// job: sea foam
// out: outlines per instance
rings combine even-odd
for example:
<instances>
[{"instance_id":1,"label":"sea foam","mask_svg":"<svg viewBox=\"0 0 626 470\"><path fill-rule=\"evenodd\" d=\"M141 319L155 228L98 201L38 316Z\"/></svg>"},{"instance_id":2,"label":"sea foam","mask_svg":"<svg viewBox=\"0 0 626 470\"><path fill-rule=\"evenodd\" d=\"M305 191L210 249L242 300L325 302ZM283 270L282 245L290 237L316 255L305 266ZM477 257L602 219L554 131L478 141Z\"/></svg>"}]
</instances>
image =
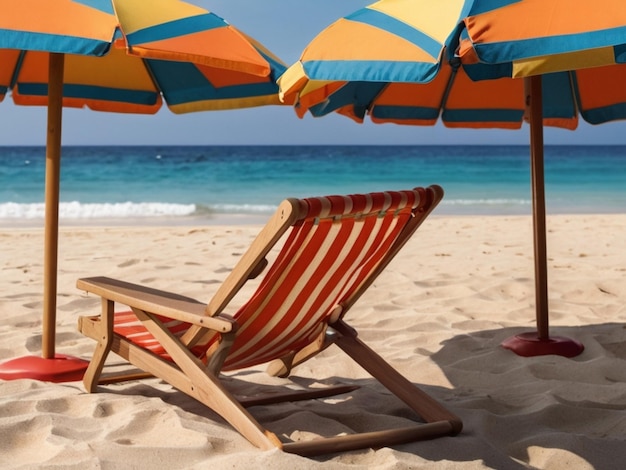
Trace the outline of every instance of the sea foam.
<instances>
[{"instance_id":1,"label":"sea foam","mask_svg":"<svg viewBox=\"0 0 626 470\"><path fill-rule=\"evenodd\" d=\"M75 201L71 202L60 202L59 207L59 218L64 219L120 218L135 217L171 217L193 215L196 211L196 204L183 204L152 202L146 202L136 203L132 202L112 203L82 203ZM45 218L45 203L31 203L25 204L8 202L0 204L0 218L9 219L34 219Z\"/></svg>"}]
</instances>

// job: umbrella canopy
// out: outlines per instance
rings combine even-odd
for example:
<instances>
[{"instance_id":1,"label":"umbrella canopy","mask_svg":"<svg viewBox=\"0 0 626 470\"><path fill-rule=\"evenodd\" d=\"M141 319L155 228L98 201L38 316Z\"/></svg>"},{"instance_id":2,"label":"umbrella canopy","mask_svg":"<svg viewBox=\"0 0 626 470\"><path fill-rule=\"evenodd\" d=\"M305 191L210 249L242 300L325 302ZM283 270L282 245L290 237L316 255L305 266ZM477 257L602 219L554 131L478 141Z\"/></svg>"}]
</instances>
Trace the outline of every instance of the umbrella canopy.
<instances>
[{"instance_id":1,"label":"umbrella canopy","mask_svg":"<svg viewBox=\"0 0 626 470\"><path fill-rule=\"evenodd\" d=\"M574 5L566 0L523 0L502 0L498 2L475 1L468 16L463 19L465 29L462 33L459 55L463 56L464 63L478 62L498 66L507 76L520 77L563 71L577 70L626 62L626 14L623 3L619 0L601 0L597 2L580 2ZM492 76L495 68L484 69Z\"/></svg>"},{"instance_id":2,"label":"umbrella canopy","mask_svg":"<svg viewBox=\"0 0 626 470\"><path fill-rule=\"evenodd\" d=\"M63 79L63 106L88 107L92 110L149 114L158 111L164 99L171 111L178 113L206 110L236 108L279 103L275 80L285 69L283 63L254 40L246 36L215 14L190 4L174 0L159 0L148 2L137 0L53 0L26 0L17 2L0 17L0 94L12 89L13 100L19 105L46 105L48 101L48 60L51 52L66 54Z\"/></svg>"},{"instance_id":3,"label":"umbrella canopy","mask_svg":"<svg viewBox=\"0 0 626 470\"><path fill-rule=\"evenodd\" d=\"M570 2L555 0L527 0L473 1L443 0L435 3L422 0L382 0L338 20L323 31L307 45L299 61L291 66L279 80L281 96L291 103L297 98L296 111L301 118L308 112L314 116L338 112L362 123L366 115L374 122L431 126L440 120L447 127L496 128L519 129L528 118L524 82L511 78L529 75L533 70L542 72L544 125L576 129L579 117L593 124L626 118L626 112L621 105L625 100L626 90L617 84L624 83L626 65L598 68L626 60L626 36L626 10L618 0L604 0L591 6L586 1L582 12L566 16ZM549 12L558 8L565 18L557 23ZM502 11L508 12L507 17L497 16ZM598 23L591 23L589 18L598 18Z\"/></svg>"},{"instance_id":4,"label":"umbrella canopy","mask_svg":"<svg viewBox=\"0 0 626 470\"><path fill-rule=\"evenodd\" d=\"M5 7L0 18L0 98L10 91L15 104L48 106L48 126L46 157L43 336L42 341L42 358L19 358L0 365L0 378L30 377L46 380L74 380L82 375L85 367L82 361L55 353L59 180L60 173L62 106L87 107L93 110L153 114L165 103L175 113L279 104L275 80L286 68L279 60L257 42L245 35L216 15L197 6L174 0L21 0Z\"/></svg>"},{"instance_id":5,"label":"umbrella canopy","mask_svg":"<svg viewBox=\"0 0 626 470\"><path fill-rule=\"evenodd\" d=\"M421 0L382 0L336 21L308 44L299 61L290 67L279 80L281 98L295 101L296 112L301 117L308 112L315 117L337 112L361 123L367 114L373 122L431 126L440 120L447 127L519 129L526 120L530 123L534 229L537 332L522 336L503 345L523 355L554 354L573 356L582 351L582 345L571 339L549 336L544 182L543 177L543 125L575 129L580 117L594 124L626 118L626 88L619 84L626 83L626 65L619 63L624 61L626 10L618 0L600 0L582 5L560 0L443 0L436 2ZM538 73L532 78L516 78ZM595 57L601 50L603 59Z\"/></svg>"}]
</instances>

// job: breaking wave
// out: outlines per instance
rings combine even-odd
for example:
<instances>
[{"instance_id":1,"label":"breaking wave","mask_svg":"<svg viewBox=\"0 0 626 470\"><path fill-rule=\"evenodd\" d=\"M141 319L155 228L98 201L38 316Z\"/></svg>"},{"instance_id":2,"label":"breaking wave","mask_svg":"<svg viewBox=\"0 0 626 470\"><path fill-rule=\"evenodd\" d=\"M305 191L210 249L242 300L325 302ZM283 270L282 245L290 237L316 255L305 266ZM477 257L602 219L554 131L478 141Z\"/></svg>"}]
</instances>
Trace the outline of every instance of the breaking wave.
<instances>
[{"instance_id":1,"label":"breaking wave","mask_svg":"<svg viewBox=\"0 0 626 470\"><path fill-rule=\"evenodd\" d=\"M149 202L136 203L132 202L112 203L82 203L75 201L73 202L60 202L59 207L59 218L66 219L126 218L143 217L173 217L193 215L196 211L196 204L181 204ZM45 203L29 203L25 204L9 202L0 204L0 218L9 219L34 219L45 218Z\"/></svg>"}]
</instances>

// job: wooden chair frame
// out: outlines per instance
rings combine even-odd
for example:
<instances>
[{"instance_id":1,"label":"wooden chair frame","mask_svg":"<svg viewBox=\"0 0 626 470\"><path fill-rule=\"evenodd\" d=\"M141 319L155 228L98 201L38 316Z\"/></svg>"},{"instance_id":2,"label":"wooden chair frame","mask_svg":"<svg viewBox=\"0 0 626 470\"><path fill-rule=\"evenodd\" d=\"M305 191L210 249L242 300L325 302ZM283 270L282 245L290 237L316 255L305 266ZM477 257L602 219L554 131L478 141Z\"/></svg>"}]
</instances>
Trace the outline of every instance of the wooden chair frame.
<instances>
[{"instance_id":1,"label":"wooden chair frame","mask_svg":"<svg viewBox=\"0 0 626 470\"><path fill-rule=\"evenodd\" d=\"M402 400L426 422L407 427L295 442L283 442L273 433L261 425L248 410L249 406L307 399L354 391L354 386L338 386L320 390L294 391L251 400L239 399L220 381L220 372L239 326L235 319L223 311L247 280L259 274L267 264L266 256L287 230L304 216L302 200L288 199L283 202L208 304L178 295L105 277L82 278L77 281L77 288L102 297L101 314L79 317L79 331L97 342L95 351L84 377L84 385L88 392L96 392L97 385L152 376L158 377L215 411L252 443L262 449L280 448L285 451L307 456L371 447L383 447L459 433L462 428L461 420L403 376L359 339L356 332L343 318L346 312L364 292L408 240L443 197L443 189L434 185L427 188L419 188L420 202L385 256L372 273L342 304L327 326L310 345L293 354L279 358L270 363L268 373L287 377L293 367L317 354L332 344L336 345L390 391ZM138 346L114 331L115 302L129 306L141 323L163 347L171 359L166 359ZM111 351L144 372L130 374L124 373L106 377L102 375L105 362ZM220 337L209 349L206 364L190 351L194 346L207 339L207 335ZM190 324L185 334L177 337L162 324L162 316Z\"/></svg>"}]
</instances>

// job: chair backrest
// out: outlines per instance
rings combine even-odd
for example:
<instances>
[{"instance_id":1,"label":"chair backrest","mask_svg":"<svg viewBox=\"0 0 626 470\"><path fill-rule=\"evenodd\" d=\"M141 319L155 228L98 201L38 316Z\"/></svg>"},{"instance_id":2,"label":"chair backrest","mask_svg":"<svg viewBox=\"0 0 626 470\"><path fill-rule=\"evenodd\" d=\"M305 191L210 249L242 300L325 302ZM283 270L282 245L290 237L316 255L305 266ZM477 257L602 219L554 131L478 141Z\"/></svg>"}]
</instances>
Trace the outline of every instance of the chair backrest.
<instances>
[{"instance_id":1,"label":"chair backrest","mask_svg":"<svg viewBox=\"0 0 626 470\"><path fill-rule=\"evenodd\" d=\"M297 200L298 213L282 248L252 297L233 315L239 325L234 342L221 370L231 370L259 364L284 356L309 344L323 332L328 324L339 319L371 283L437 204L444 193L437 185L426 188L344 196L334 196Z\"/></svg>"}]
</instances>

